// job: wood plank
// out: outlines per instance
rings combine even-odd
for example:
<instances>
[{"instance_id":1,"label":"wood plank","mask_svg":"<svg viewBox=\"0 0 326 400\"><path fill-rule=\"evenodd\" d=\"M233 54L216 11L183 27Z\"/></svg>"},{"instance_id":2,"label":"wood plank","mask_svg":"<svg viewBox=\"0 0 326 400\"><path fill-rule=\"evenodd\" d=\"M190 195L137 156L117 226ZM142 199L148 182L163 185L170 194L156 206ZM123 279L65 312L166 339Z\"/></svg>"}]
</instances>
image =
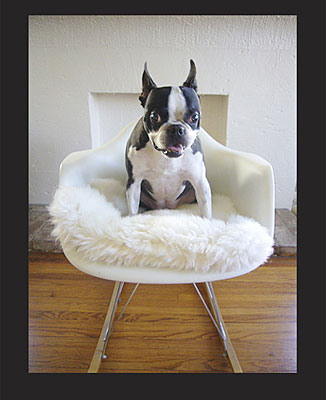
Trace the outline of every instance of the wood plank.
<instances>
[{"instance_id":1,"label":"wood plank","mask_svg":"<svg viewBox=\"0 0 326 400\"><path fill-rule=\"evenodd\" d=\"M213 283L218 302L238 357L245 372L296 372L296 260L279 258L273 258L271 263L258 269L252 273L227 281Z\"/></svg>"},{"instance_id":2,"label":"wood plank","mask_svg":"<svg viewBox=\"0 0 326 400\"><path fill-rule=\"evenodd\" d=\"M100 372L232 372L229 362L223 354L223 347L217 336L216 330L192 285L140 285L128 308L113 332L108 344L108 359L101 363ZM86 373L89 366L103 325L114 283L86 275L70 265L63 254L30 253L29 271L30 275L29 288L29 372L69 372ZM213 283L217 301L234 348L244 372L296 372L296 258L272 258L269 263L246 275L232 279ZM126 284L121 295L122 301L118 306L118 314L135 285Z\"/></svg>"}]
</instances>

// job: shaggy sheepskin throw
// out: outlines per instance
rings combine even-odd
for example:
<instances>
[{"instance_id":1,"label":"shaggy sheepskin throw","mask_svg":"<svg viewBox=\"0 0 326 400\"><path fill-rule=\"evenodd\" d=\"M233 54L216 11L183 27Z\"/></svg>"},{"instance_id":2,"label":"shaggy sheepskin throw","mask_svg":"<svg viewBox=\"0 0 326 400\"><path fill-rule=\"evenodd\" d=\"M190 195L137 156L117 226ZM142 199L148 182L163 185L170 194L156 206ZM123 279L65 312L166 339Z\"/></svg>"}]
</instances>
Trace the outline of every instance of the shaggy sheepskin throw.
<instances>
[{"instance_id":1,"label":"shaggy sheepskin throw","mask_svg":"<svg viewBox=\"0 0 326 400\"><path fill-rule=\"evenodd\" d=\"M108 262L108 269L111 263L123 267L133 266L163 268L170 268L179 270L198 271L234 272L245 273L264 263L273 252L273 240L268 233L267 229L252 219L238 215L229 198L216 194L212 195L213 218L210 220L200 217L197 204L184 205L175 210L159 210L143 212L135 216L128 216L124 185L118 181L110 179L100 179L85 187L59 187L49 208L54 228L53 234L65 248L73 248L90 262Z\"/></svg>"}]
</instances>

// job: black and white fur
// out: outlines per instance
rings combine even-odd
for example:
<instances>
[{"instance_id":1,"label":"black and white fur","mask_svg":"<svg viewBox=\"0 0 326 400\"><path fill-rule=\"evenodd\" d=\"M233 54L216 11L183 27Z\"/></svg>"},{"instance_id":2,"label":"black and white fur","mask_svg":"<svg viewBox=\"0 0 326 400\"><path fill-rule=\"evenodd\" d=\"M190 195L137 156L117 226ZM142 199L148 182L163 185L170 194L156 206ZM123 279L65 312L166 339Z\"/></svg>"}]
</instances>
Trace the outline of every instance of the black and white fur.
<instances>
[{"instance_id":1,"label":"black and white fur","mask_svg":"<svg viewBox=\"0 0 326 400\"><path fill-rule=\"evenodd\" d=\"M196 81L196 68L194 62L190 60L191 67L188 77L182 86L162 87L158 88L148 73L146 62L142 79L143 85L142 92L139 98L144 110L144 115L137 123L127 143L125 157L128 176L126 191L129 215L137 215L140 205L147 209L161 209L166 208L173 209L184 203L191 203L197 201L201 215L207 218L211 218L211 193L210 186L206 177L206 169L201 144L198 137L201 113Z\"/></svg>"}]
</instances>

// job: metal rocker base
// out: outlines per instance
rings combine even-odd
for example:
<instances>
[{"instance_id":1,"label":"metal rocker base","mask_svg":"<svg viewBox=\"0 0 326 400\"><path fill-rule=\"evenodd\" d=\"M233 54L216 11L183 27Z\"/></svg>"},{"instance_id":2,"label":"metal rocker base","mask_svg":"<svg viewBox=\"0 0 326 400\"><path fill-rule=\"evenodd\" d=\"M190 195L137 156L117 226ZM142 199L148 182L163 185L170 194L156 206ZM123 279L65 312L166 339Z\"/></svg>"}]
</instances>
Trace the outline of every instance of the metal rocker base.
<instances>
[{"instance_id":1,"label":"metal rocker base","mask_svg":"<svg viewBox=\"0 0 326 400\"><path fill-rule=\"evenodd\" d=\"M116 320L115 324L113 326L113 322L117 307L124 284L124 282L115 282L114 288L108 310L99 339L88 371L88 373L97 373L100 367L101 361L107 358L105 354L108 341L115 327L121 318L125 310L132 298L140 283L137 283L126 303ZM218 332L224 346L225 352L229 360L234 373L241 373L243 372L233 347L225 326L217 304L213 287L211 282L205 282L206 289L208 294L209 301L213 314L212 314L195 282L193 284L209 315L213 322Z\"/></svg>"}]
</instances>

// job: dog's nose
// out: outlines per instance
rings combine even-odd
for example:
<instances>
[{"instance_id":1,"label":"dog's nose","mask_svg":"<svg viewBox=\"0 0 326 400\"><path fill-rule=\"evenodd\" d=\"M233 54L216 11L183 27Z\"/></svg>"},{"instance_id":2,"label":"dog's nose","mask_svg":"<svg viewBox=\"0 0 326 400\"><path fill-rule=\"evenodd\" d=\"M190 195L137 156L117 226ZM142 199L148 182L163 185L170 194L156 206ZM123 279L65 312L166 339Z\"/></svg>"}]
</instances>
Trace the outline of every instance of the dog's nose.
<instances>
[{"instance_id":1,"label":"dog's nose","mask_svg":"<svg viewBox=\"0 0 326 400\"><path fill-rule=\"evenodd\" d=\"M170 125L170 126L167 131L171 134L175 134L179 136L183 136L185 132L185 128L181 125L176 124L174 125Z\"/></svg>"}]
</instances>

